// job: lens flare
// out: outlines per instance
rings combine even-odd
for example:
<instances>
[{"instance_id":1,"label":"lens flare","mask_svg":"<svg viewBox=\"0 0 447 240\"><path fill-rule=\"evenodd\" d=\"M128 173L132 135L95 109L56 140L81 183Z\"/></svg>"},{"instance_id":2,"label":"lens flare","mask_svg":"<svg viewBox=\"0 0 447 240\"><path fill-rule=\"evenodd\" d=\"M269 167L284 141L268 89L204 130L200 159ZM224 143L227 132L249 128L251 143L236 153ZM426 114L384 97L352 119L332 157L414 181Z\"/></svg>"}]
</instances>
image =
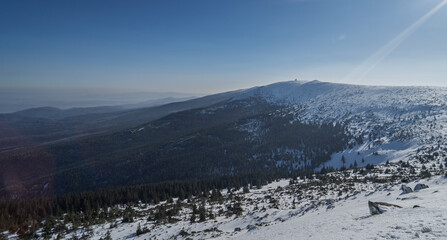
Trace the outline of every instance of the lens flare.
<instances>
[{"instance_id":1,"label":"lens flare","mask_svg":"<svg viewBox=\"0 0 447 240\"><path fill-rule=\"evenodd\" d=\"M357 67L346 77L345 77L344 81L349 82L360 82L365 77L383 60L389 55L403 42L421 26L431 17L437 12L445 5L447 4L447 0L443 0L442 2L437 5L431 10L411 25L389 42L373 54L367 59Z\"/></svg>"}]
</instances>

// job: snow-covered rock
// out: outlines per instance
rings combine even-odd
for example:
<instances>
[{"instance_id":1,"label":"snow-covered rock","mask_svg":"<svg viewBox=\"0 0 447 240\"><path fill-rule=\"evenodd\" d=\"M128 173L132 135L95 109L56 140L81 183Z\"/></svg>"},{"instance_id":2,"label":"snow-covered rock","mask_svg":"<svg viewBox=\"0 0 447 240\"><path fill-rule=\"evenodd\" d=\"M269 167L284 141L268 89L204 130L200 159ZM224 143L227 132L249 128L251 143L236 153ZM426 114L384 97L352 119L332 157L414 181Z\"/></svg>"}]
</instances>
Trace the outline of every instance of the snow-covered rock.
<instances>
[{"instance_id":1,"label":"snow-covered rock","mask_svg":"<svg viewBox=\"0 0 447 240\"><path fill-rule=\"evenodd\" d=\"M413 192L412 188L405 185L403 185L401 186L402 194L407 194Z\"/></svg>"},{"instance_id":2,"label":"snow-covered rock","mask_svg":"<svg viewBox=\"0 0 447 240\"><path fill-rule=\"evenodd\" d=\"M414 187L414 191L417 191L428 188L430 187L424 184L419 183Z\"/></svg>"},{"instance_id":3,"label":"snow-covered rock","mask_svg":"<svg viewBox=\"0 0 447 240\"><path fill-rule=\"evenodd\" d=\"M381 214L387 211L388 208L401 208L403 207L393 204L392 204L381 202L376 202L368 201L368 205L370 212L371 215L376 215Z\"/></svg>"}]
</instances>

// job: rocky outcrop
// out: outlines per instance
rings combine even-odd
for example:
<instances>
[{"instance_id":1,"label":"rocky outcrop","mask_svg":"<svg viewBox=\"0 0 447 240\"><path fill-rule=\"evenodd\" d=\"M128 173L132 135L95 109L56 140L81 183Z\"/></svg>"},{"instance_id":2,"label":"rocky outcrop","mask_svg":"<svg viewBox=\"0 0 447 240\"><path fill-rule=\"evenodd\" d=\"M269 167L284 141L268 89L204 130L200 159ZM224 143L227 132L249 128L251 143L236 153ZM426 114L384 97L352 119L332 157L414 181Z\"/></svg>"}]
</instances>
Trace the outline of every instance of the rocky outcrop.
<instances>
[{"instance_id":1,"label":"rocky outcrop","mask_svg":"<svg viewBox=\"0 0 447 240\"><path fill-rule=\"evenodd\" d=\"M374 202L368 201L368 205L370 212L371 215L376 215L381 214L387 211L387 209L392 208L401 208L403 207L393 204L391 204L383 202Z\"/></svg>"}]
</instances>

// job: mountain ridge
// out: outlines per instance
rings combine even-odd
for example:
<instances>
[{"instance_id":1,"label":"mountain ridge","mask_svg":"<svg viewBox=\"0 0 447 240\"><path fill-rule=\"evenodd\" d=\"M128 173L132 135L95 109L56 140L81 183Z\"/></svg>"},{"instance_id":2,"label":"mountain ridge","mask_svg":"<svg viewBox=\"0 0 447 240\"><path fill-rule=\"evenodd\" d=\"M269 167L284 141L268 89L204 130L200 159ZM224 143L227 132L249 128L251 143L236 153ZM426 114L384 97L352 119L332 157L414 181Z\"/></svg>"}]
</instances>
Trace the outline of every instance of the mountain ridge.
<instances>
[{"instance_id":1,"label":"mountain ridge","mask_svg":"<svg viewBox=\"0 0 447 240\"><path fill-rule=\"evenodd\" d=\"M54 157L56 179L67 189L76 190L77 187L64 185L88 180L95 183L86 186L100 188L111 184L109 176L118 176L113 181L116 185L154 182L209 177L208 171L217 175L240 174L250 171L249 167L263 173L279 171L285 173L289 171L318 170L329 167L340 168L355 165L361 167L372 163L377 164L389 161L412 158L417 150L417 146L428 146L438 143L444 143L446 134L443 128L447 123L447 113L446 109L447 89L430 87L385 87L338 84L316 81L300 82L290 81L208 96L194 101L198 103L182 109L183 103L177 103L160 106L166 114L156 118L138 114L139 110L124 112L107 120L111 123L122 120L130 123L125 128L45 146L46 152ZM69 170L77 176L85 176L76 180L67 181ZM337 140L339 143L326 148L331 144L317 137ZM334 134L325 136L321 129ZM199 171L194 168L197 166L207 166ZM54 176L51 169L46 175ZM38 152L29 155L38 157ZM169 112L172 106L176 111ZM185 169L192 172L180 172Z\"/></svg>"}]
</instances>

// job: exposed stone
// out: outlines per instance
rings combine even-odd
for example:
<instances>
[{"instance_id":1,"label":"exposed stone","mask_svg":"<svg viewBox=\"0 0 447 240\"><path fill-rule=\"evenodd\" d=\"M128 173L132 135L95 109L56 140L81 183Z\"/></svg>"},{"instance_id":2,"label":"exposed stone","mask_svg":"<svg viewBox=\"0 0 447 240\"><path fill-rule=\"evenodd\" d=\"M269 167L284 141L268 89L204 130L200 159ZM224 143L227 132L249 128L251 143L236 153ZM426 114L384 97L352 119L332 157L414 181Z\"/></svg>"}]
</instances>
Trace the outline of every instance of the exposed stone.
<instances>
[{"instance_id":1,"label":"exposed stone","mask_svg":"<svg viewBox=\"0 0 447 240\"><path fill-rule=\"evenodd\" d=\"M397 208L401 208L403 207L393 204L391 204L383 202L374 202L368 201L368 205L370 212L371 215L376 215L381 214L385 212L386 212L387 208L391 208L393 207Z\"/></svg>"},{"instance_id":2,"label":"exposed stone","mask_svg":"<svg viewBox=\"0 0 447 240\"><path fill-rule=\"evenodd\" d=\"M424 184L419 183L414 187L414 191L418 191L423 189L430 188L428 186Z\"/></svg>"},{"instance_id":3,"label":"exposed stone","mask_svg":"<svg viewBox=\"0 0 447 240\"><path fill-rule=\"evenodd\" d=\"M402 194L405 194L413 192L413 190L411 189L412 188L405 185L403 185L401 186Z\"/></svg>"}]
</instances>

